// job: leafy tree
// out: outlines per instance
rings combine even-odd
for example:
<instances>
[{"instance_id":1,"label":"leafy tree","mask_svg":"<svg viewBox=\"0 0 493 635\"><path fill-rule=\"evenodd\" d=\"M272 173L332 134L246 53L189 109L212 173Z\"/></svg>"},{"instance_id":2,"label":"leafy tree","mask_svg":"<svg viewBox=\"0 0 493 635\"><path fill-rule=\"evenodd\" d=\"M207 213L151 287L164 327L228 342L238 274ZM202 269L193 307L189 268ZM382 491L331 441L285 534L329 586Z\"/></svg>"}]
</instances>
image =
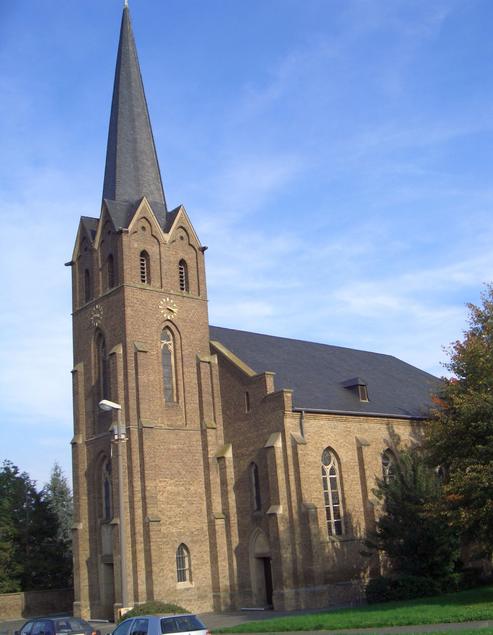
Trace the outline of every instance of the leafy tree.
<instances>
[{"instance_id":1,"label":"leafy tree","mask_svg":"<svg viewBox=\"0 0 493 635\"><path fill-rule=\"evenodd\" d=\"M408 448L397 453L394 468L389 478L378 480L374 493L382 502L382 514L378 520L375 535L367 539L367 545L372 551L377 550L385 555L393 572L401 575L440 579L445 579L453 573L459 554L459 543L457 532L448 526L436 504L441 495L441 486L435 470L428 466L420 448Z\"/></svg>"},{"instance_id":2,"label":"leafy tree","mask_svg":"<svg viewBox=\"0 0 493 635\"><path fill-rule=\"evenodd\" d=\"M437 407L428 430L426 446L432 463L441 465L445 473L444 496L444 509L449 523L458 528L464 540L483 544L490 555L493 551L493 288L490 284L482 295L482 305L469 304L469 326L462 341L456 341L449 349L450 361L446 366L453 376L443 381L443 389L436 399Z\"/></svg>"}]
</instances>

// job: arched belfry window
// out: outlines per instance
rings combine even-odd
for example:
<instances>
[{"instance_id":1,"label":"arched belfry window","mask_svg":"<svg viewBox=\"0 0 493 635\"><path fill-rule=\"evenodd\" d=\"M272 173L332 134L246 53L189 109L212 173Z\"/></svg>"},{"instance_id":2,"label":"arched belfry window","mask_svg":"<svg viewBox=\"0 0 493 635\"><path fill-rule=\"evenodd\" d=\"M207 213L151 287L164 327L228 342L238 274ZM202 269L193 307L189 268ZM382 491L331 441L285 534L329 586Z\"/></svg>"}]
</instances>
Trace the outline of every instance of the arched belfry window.
<instances>
[{"instance_id":1,"label":"arched belfry window","mask_svg":"<svg viewBox=\"0 0 493 635\"><path fill-rule=\"evenodd\" d=\"M110 390L109 371L109 361L108 359L104 335L102 333L98 333L96 337L96 384L98 388L98 400L111 398Z\"/></svg>"},{"instance_id":2,"label":"arched belfry window","mask_svg":"<svg viewBox=\"0 0 493 635\"><path fill-rule=\"evenodd\" d=\"M146 251L142 251L139 258L140 274L140 282L146 284L151 284L151 278L150 259L149 255Z\"/></svg>"},{"instance_id":3,"label":"arched belfry window","mask_svg":"<svg viewBox=\"0 0 493 635\"><path fill-rule=\"evenodd\" d=\"M113 255L110 254L107 259L107 285L108 289L112 289L115 285L115 268L114 259Z\"/></svg>"},{"instance_id":4,"label":"arched belfry window","mask_svg":"<svg viewBox=\"0 0 493 635\"><path fill-rule=\"evenodd\" d=\"M90 274L89 269L85 269L84 272L84 298L86 303L90 301L92 297L92 293L91 278Z\"/></svg>"},{"instance_id":5,"label":"arched belfry window","mask_svg":"<svg viewBox=\"0 0 493 635\"><path fill-rule=\"evenodd\" d=\"M334 451L327 447L322 454L321 467L324 498L324 503L326 515L327 528L329 536L341 536L344 532L342 497L338 462Z\"/></svg>"},{"instance_id":6,"label":"arched belfry window","mask_svg":"<svg viewBox=\"0 0 493 635\"><path fill-rule=\"evenodd\" d=\"M113 512L112 511L112 492L111 469L111 462L108 460L106 460L103 465L102 474L102 504L103 520L108 521L112 519Z\"/></svg>"},{"instance_id":7,"label":"arched belfry window","mask_svg":"<svg viewBox=\"0 0 493 635\"><path fill-rule=\"evenodd\" d=\"M177 582L191 582L191 566L190 553L188 547L183 543L179 545L179 546L176 552L176 562Z\"/></svg>"},{"instance_id":8,"label":"arched belfry window","mask_svg":"<svg viewBox=\"0 0 493 635\"><path fill-rule=\"evenodd\" d=\"M177 401L176 363L175 342L172 332L167 328L162 330L161 339L161 353L163 378L164 394L165 402L172 403Z\"/></svg>"},{"instance_id":9,"label":"arched belfry window","mask_svg":"<svg viewBox=\"0 0 493 635\"><path fill-rule=\"evenodd\" d=\"M251 496L252 507L253 511L260 511L262 506L261 497L260 487L259 472L257 464L253 461L250 465L250 474Z\"/></svg>"},{"instance_id":10,"label":"arched belfry window","mask_svg":"<svg viewBox=\"0 0 493 635\"><path fill-rule=\"evenodd\" d=\"M179 287L181 291L189 292L189 286L188 267L186 261L182 259L179 263L178 267L179 273Z\"/></svg>"},{"instance_id":11,"label":"arched belfry window","mask_svg":"<svg viewBox=\"0 0 493 635\"><path fill-rule=\"evenodd\" d=\"M382 454L382 469L383 479L386 484L395 478L395 462L396 462L394 453L390 449L386 449Z\"/></svg>"}]
</instances>

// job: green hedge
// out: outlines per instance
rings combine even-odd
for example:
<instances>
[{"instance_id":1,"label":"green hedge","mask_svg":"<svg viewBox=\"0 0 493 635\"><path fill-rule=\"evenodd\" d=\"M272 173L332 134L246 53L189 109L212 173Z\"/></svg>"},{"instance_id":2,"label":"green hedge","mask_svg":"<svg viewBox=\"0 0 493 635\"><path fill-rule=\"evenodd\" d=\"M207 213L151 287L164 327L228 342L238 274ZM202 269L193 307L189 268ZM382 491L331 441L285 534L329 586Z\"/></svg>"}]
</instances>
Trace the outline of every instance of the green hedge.
<instances>
[{"instance_id":1,"label":"green hedge","mask_svg":"<svg viewBox=\"0 0 493 635\"><path fill-rule=\"evenodd\" d=\"M125 619L141 615L170 614L176 614L191 613L188 610L178 605L170 603L166 603L159 601L150 601L136 606L122 616L119 620L119 623Z\"/></svg>"}]
</instances>

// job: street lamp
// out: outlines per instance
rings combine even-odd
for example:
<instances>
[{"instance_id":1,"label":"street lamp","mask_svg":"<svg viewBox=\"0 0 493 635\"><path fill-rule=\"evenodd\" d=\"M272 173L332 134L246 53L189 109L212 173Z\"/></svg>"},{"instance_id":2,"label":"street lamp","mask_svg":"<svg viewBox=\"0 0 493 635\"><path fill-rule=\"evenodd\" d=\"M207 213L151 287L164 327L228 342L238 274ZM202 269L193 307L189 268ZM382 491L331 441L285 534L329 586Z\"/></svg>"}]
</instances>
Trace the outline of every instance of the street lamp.
<instances>
[{"instance_id":1,"label":"street lamp","mask_svg":"<svg viewBox=\"0 0 493 635\"><path fill-rule=\"evenodd\" d=\"M117 425L112 424L111 429L113 432L113 441L116 443L118 451L118 483L119 505L119 530L120 552L121 595L122 609L127 608L127 577L126 554L126 527L124 509L123 467L123 450L122 445L126 440L125 428L122 423L121 416L121 404L116 403L109 400L104 399L99 402L100 409L107 412L117 411Z\"/></svg>"}]
</instances>

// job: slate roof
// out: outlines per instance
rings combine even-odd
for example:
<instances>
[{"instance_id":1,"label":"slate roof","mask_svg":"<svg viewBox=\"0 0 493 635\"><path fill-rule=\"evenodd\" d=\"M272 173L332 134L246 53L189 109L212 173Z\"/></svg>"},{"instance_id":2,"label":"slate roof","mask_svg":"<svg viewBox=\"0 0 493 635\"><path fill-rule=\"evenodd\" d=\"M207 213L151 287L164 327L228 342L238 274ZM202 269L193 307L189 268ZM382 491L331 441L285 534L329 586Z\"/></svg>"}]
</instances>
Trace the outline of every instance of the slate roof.
<instances>
[{"instance_id":1,"label":"slate roof","mask_svg":"<svg viewBox=\"0 0 493 635\"><path fill-rule=\"evenodd\" d=\"M96 235L99 220L93 217L81 216L81 222L93 242Z\"/></svg>"},{"instance_id":2,"label":"slate roof","mask_svg":"<svg viewBox=\"0 0 493 635\"><path fill-rule=\"evenodd\" d=\"M440 382L436 377L392 356L348 348L242 331L214 326L210 326L210 340L219 342L233 353L256 372L275 371L275 389L293 388L293 407L297 409L354 412L360 414L373 413L391 416L412 417L426 417L431 403L431 395L438 389ZM364 381L368 387L369 402L360 402L357 389L344 387L343 383L354 378Z\"/></svg>"},{"instance_id":3,"label":"slate roof","mask_svg":"<svg viewBox=\"0 0 493 635\"><path fill-rule=\"evenodd\" d=\"M120 218L125 216L124 205L120 208L117 204L131 204L135 206L145 195L154 210L160 206L166 215L166 205L159 166L151 126L131 23L129 10L126 6L123 11L112 101L103 190L103 198L117 203L115 212Z\"/></svg>"}]
</instances>

